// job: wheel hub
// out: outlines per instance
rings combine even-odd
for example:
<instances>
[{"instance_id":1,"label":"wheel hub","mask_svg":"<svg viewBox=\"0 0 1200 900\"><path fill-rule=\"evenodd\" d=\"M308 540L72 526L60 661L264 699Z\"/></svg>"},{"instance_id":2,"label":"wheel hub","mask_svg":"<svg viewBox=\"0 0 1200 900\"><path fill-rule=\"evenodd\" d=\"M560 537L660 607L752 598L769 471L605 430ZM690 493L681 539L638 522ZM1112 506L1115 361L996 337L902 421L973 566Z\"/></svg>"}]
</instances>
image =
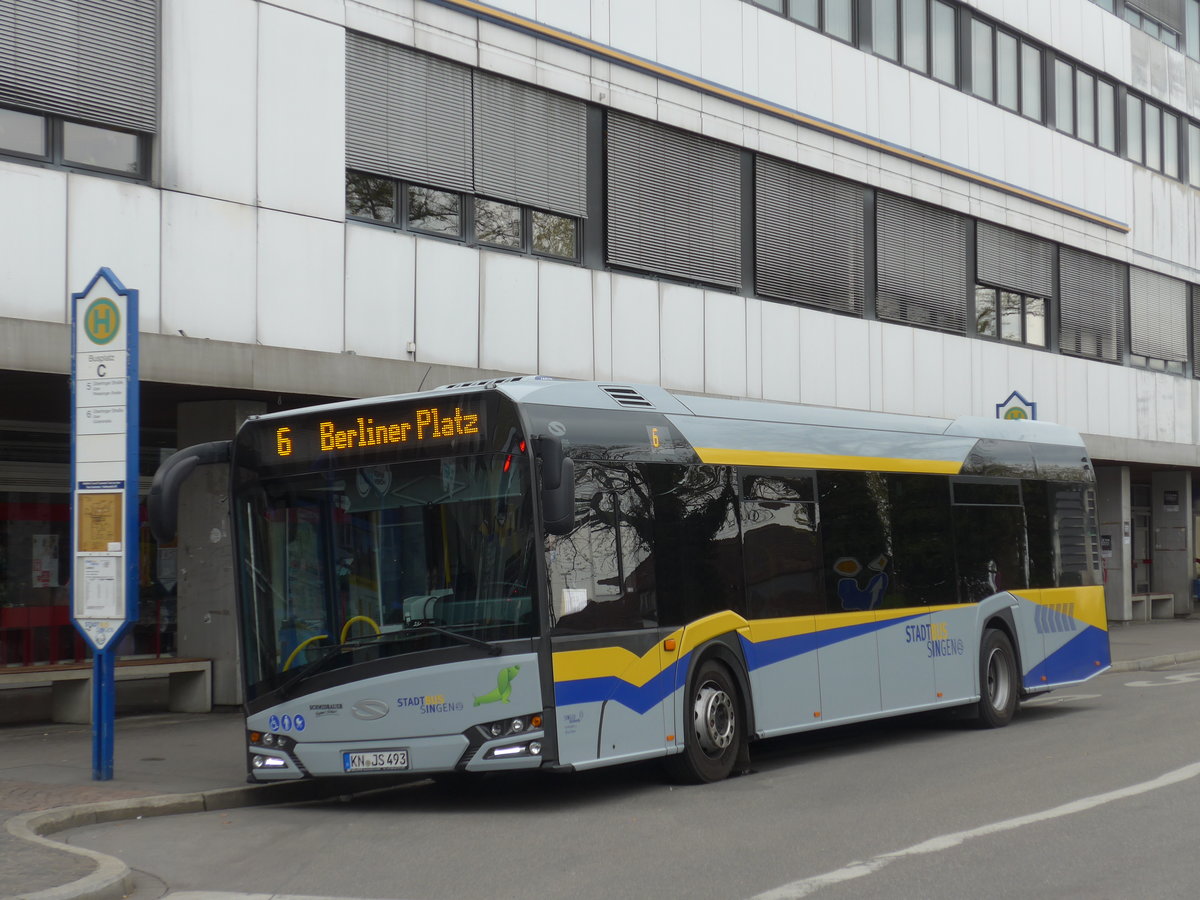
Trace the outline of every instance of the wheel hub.
<instances>
[{"instance_id":1,"label":"wheel hub","mask_svg":"<svg viewBox=\"0 0 1200 900\"><path fill-rule=\"evenodd\" d=\"M735 719L732 700L728 693L709 682L701 687L697 693L694 709L694 727L700 745L707 754L716 754L722 752L733 742L735 730Z\"/></svg>"}]
</instances>

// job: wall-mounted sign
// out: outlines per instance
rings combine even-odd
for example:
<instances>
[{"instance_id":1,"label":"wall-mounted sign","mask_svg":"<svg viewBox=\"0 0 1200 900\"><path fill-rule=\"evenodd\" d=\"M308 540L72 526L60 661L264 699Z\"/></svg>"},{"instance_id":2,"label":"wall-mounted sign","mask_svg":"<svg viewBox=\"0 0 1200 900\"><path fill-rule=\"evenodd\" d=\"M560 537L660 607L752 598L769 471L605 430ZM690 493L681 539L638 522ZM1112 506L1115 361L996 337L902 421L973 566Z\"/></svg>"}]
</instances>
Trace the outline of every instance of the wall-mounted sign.
<instances>
[{"instance_id":1,"label":"wall-mounted sign","mask_svg":"<svg viewBox=\"0 0 1200 900\"><path fill-rule=\"evenodd\" d=\"M996 418L1010 420L1037 420L1037 403L1025 399L1019 392L1014 390L1004 401L995 405L996 413Z\"/></svg>"}]
</instances>

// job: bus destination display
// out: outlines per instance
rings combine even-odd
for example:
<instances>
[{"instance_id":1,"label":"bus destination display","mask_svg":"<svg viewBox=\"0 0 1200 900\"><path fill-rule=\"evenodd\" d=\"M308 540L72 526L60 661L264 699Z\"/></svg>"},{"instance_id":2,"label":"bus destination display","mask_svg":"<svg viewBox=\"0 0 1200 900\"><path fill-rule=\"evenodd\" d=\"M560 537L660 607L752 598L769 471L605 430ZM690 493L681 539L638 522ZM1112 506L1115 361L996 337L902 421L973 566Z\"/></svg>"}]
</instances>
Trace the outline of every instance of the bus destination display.
<instances>
[{"instance_id":1,"label":"bus destination display","mask_svg":"<svg viewBox=\"0 0 1200 900\"><path fill-rule=\"evenodd\" d=\"M276 458L280 460L328 458L368 449L402 451L409 448L448 444L456 438L479 436L484 428L482 409L456 405L443 407L431 406L408 410L388 410L381 416L365 414L349 418L340 418L334 415L276 427L274 449Z\"/></svg>"}]
</instances>

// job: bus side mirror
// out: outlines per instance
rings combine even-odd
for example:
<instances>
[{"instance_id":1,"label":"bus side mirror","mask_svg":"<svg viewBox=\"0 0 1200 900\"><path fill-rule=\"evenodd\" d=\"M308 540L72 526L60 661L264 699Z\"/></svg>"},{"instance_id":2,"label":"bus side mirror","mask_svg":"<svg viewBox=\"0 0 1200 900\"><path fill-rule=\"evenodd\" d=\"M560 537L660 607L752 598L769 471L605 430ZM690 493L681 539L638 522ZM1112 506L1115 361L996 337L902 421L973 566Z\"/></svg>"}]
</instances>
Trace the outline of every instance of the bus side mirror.
<instances>
[{"instance_id":1,"label":"bus side mirror","mask_svg":"<svg viewBox=\"0 0 1200 900\"><path fill-rule=\"evenodd\" d=\"M540 461L541 483L540 495L545 529L551 534L559 535L568 533L574 527L574 476L573 461L564 454L561 440L553 436L539 436L534 438L535 451Z\"/></svg>"},{"instance_id":2,"label":"bus side mirror","mask_svg":"<svg viewBox=\"0 0 1200 900\"><path fill-rule=\"evenodd\" d=\"M227 440L196 445L179 450L160 465L155 474L147 498L147 515L152 532L158 543L168 543L174 540L177 532L178 502L181 485L194 469L201 465L228 463L231 457L232 442Z\"/></svg>"}]
</instances>

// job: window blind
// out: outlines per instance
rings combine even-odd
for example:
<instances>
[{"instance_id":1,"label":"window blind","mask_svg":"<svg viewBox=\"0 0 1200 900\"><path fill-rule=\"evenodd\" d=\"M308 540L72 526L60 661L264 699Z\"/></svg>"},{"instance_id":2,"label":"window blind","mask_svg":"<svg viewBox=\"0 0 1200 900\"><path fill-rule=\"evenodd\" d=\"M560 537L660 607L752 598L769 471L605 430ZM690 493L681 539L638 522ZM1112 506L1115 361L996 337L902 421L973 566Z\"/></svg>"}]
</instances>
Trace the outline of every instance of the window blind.
<instances>
[{"instance_id":1,"label":"window blind","mask_svg":"<svg viewBox=\"0 0 1200 900\"><path fill-rule=\"evenodd\" d=\"M1069 248L1062 247L1059 254L1060 282L1060 350L1065 353L1093 357L1109 361L1120 361L1124 335L1124 318L1126 267L1120 263Z\"/></svg>"},{"instance_id":2,"label":"window blind","mask_svg":"<svg viewBox=\"0 0 1200 900\"><path fill-rule=\"evenodd\" d=\"M1137 268L1130 268L1130 331L1131 349L1133 353L1161 360L1186 362L1188 358L1188 285L1184 282L1160 274Z\"/></svg>"},{"instance_id":3,"label":"window blind","mask_svg":"<svg viewBox=\"0 0 1200 900\"><path fill-rule=\"evenodd\" d=\"M1191 340L1193 367L1193 375L1200 377L1200 286L1194 285L1190 288Z\"/></svg>"},{"instance_id":4,"label":"window blind","mask_svg":"<svg viewBox=\"0 0 1200 900\"><path fill-rule=\"evenodd\" d=\"M979 222L977 226L977 280L990 285L1035 296L1050 297L1053 289L1052 282L1053 254L1052 245L1048 242L985 222Z\"/></svg>"},{"instance_id":5,"label":"window blind","mask_svg":"<svg viewBox=\"0 0 1200 900\"><path fill-rule=\"evenodd\" d=\"M471 70L466 67L403 47L347 31L346 46L346 87L347 167L375 174L388 175L446 189L473 192Z\"/></svg>"},{"instance_id":6,"label":"window blind","mask_svg":"<svg viewBox=\"0 0 1200 900\"><path fill-rule=\"evenodd\" d=\"M864 231L862 187L762 156L756 158L755 187L756 289L760 294L860 315L863 307Z\"/></svg>"},{"instance_id":7,"label":"window blind","mask_svg":"<svg viewBox=\"0 0 1200 900\"><path fill-rule=\"evenodd\" d=\"M582 218L586 216L586 105L581 102L478 70L474 74L474 166L475 192L486 196Z\"/></svg>"},{"instance_id":8,"label":"window blind","mask_svg":"<svg viewBox=\"0 0 1200 900\"><path fill-rule=\"evenodd\" d=\"M149 133L157 131L158 57L158 5L157 0L55 0L51 2L30 2L26 0L0 0L0 102L42 113Z\"/></svg>"},{"instance_id":9,"label":"window blind","mask_svg":"<svg viewBox=\"0 0 1200 900\"><path fill-rule=\"evenodd\" d=\"M740 151L728 145L622 114L610 113L607 120L607 260L612 264L735 288L741 285Z\"/></svg>"},{"instance_id":10,"label":"window blind","mask_svg":"<svg viewBox=\"0 0 1200 900\"><path fill-rule=\"evenodd\" d=\"M965 333L967 281L966 249L967 223L962 216L880 192L876 206L877 250L877 313L880 318L960 334Z\"/></svg>"}]
</instances>

